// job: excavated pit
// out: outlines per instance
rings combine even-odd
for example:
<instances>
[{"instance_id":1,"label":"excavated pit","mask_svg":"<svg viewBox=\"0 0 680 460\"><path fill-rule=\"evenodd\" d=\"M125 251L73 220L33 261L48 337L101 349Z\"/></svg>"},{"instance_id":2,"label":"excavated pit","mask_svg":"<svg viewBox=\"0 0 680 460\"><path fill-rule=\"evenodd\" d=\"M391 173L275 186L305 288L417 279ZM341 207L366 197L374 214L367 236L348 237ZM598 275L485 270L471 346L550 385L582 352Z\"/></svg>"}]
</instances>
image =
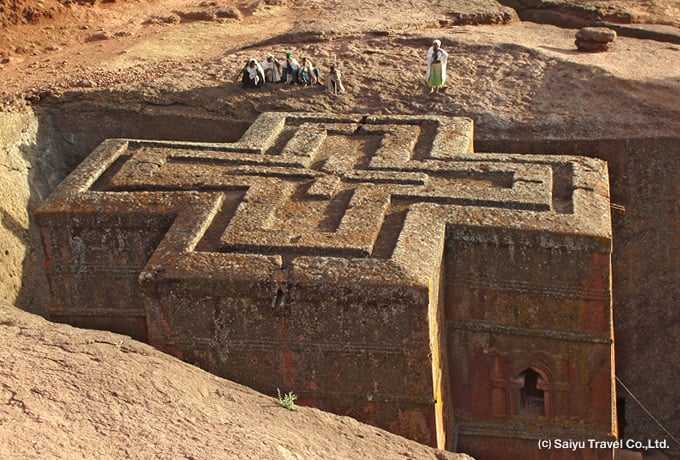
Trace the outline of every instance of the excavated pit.
<instances>
[{"instance_id":1,"label":"excavated pit","mask_svg":"<svg viewBox=\"0 0 680 460\"><path fill-rule=\"evenodd\" d=\"M44 104L22 112L0 114L0 137L3 141L3 155L0 159L0 172L6 174L2 192L5 197L2 207L2 232L4 264L1 272L3 277L0 295L3 299L25 310L45 316L49 297L49 288L42 269L42 245L33 220L33 213L57 185L106 138L160 139L211 142L231 142L238 139L248 126L249 122L201 113L191 108L166 110L162 107L143 111L101 106L90 102L81 104L57 105Z\"/></svg>"},{"instance_id":2,"label":"excavated pit","mask_svg":"<svg viewBox=\"0 0 680 460\"><path fill-rule=\"evenodd\" d=\"M676 180L680 175L680 138L598 139L494 139L494 133L483 132L475 140L475 151L559 155L581 155L607 160L609 167L614 241L613 262L613 290L616 348L617 375L638 397L657 410L656 415L673 431L680 430L680 423L674 408L680 407L680 396L673 393L677 371L661 358L674 348L673 337L680 336L680 324L675 320L674 309L680 296L680 268L677 263L680 241L677 237L680 208L677 203L680 195ZM0 235L4 260L0 292L3 298L23 309L46 316L49 299L48 282L44 274L42 245L32 212L42 204L56 186L106 138L124 138L210 142L236 142L254 120L236 120L190 107L149 107L139 110L129 110L85 102L66 106L44 104L22 114L0 114L0 133L3 143L0 172L8 178L3 184ZM663 438L663 434L620 387L617 395L626 401L626 421L620 420L625 436L632 438ZM656 369L654 379L647 378L650 365ZM666 324L666 329L659 333L659 324Z\"/></svg>"}]
</instances>

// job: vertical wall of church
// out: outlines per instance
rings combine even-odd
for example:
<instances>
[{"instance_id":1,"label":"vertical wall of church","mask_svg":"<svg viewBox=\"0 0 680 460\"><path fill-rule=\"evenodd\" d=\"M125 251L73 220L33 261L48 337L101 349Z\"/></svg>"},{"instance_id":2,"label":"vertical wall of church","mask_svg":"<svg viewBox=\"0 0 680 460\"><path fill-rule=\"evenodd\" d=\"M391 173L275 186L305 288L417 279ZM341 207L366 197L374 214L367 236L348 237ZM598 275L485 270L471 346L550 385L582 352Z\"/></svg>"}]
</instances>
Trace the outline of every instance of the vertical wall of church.
<instances>
[{"instance_id":1,"label":"vertical wall of church","mask_svg":"<svg viewBox=\"0 0 680 460\"><path fill-rule=\"evenodd\" d=\"M354 281L340 282L330 291L325 280L311 279L294 267L292 277L279 291L264 277L241 277L233 272L207 279L175 280L158 284L147 298L150 343L202 368L270 395L295 390L299 403L351 417L432 446L437 446L437 410L443 410L434 389L432 361L441 362L431 355L429 321L428 292L398 284Z\"/></svg>"},{"instance_id":2,"label":"vertical wall of church","mask_svg":"<svg viewBox=\"0 0 680 460\"><path fill-rule=\"evenodd\" d=\"M38 212L36 219L41 228L45 258L45 270L48 276L52 293L48 309L52 320L71 324L75 326L109 330L128 335L138 340L147 340L146 315L142 291L138 282L140 272L169 227L171 220L168 216L148 214L104 215L99 208L94 207L83 214L44 215Z\"/></svg>"},{"instance_id":3,"label":"vertical wall of church","mask_svg":"<svg viewBox=\"0 0 680 460\"><path fill-rule=\"evenodd\" d=\"M498 229L479 232L475 235L462 229L450 229L447 236L446 264L447 268L445 304L450 362L450 377L458 443L457 449L485 459L522 458L545 458L537 446L538 439L613 439L615 432L612 419L613 390L612 325L609 248L604 243L565 235L535 235ZM611 449L584 449L583 458L611 458Z\"/></svg>"},{"instance_id":4,"label":"vertical wall of church","mask_svg":"<svg viewBox=\"0 0 680 460\"><path fill-rule=\"evenodd\" d=\"M613 295L617 375L653 415L672 433L680 433L680 393L676 389L680 369L677 339L680 334L680 257L680 188L677 181L680 176L680 138L670 138L550 140L518 140L476 141L477 150L536 153L575 154L606 159L609 168L611 200L617 206L612 209L613 243L612 265L613 269ZM624 438L667 440L672 453L680 454L680 449L620 385L616 395L625 401L625 426L621 427Z\"/></svg>"}]
</instances>

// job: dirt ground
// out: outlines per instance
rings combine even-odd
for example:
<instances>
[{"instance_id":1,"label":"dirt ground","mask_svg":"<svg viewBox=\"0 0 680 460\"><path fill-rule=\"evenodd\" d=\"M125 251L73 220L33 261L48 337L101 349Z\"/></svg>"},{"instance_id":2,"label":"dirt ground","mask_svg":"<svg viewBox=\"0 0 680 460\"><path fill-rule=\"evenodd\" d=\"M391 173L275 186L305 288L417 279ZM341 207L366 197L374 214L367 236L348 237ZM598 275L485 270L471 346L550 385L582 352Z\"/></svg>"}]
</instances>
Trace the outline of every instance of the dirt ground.
<instances>
[{"instance_id":1,"label":"dirt ground","mask_svg":"<svg viewBox=\"0 0 680 460\"><path fill-rule=\"evenodd\" d=\"M680 115L680 44L619 36L608 53L577 53L574 43L575 30L519 21L510 9L493 0L471 2L411 0L403 2L336 0L266 0L223 2L176 0L145 2L133 0L92 6L70 5L50 20L12 28L0 40L6 56L0 71L0 100L15 100L17 94L28 94L33 103L48 96L67 97L71 93L89 92L124 103L124 95L161 105L187 104L249 120L264 110L306 110L340 112L435 113L474 117L478 136L523 135L528 132L587 137L624 135L656 136L676 129ZM347 94L337 97L324 94L322 87L305 88L270 85L259 91L245 91L233 79L249 56L261 59L270 51L282 60L286 51L308 56L324 71L334 62L343 72ZM562 2L591 5L585 11L592 16L594 10L611 16L613 10L628 12L628 18L648 22L643 26L679 35L680 1L626 1ZM439 38L450 54L447 86L441 94L430 96L423 80L425 53L433 38ZM226 11L236 10L238 19L216 17Z\"/></svg>"},{"instance_id":2,"label":"dirt ground","mask_svg":"<svg viewBox=\"0 0 680 460\"><path fill-rule=\"evenodd\" d=\"M93 2L0 0L0 111L19 112L28 104L53 103L80 97L100 98L110 104L143 103L157 107L184 105L249 121L265 110L373 113L429 113L473 117L478 138L521 137L610 138L678 135L680 125L680 44L676 41L659 41L619 36L607 53L579 53L574 46L575 30L520 21L514 11L493 0L410 0L398 2L383 0L273 0L227 1L178 0ZM54 325L2 303L0 313L0 454L14 458L273 458L291 459L338 458L453 458L355 422L309 409L289 413L271 399L207 374L121 336ZM310 57L324 73L333 62L342 70L347 94L328 95L322 87L268 85L259 90L245 90L233 79L249 56L261 59L269 51L281 59L286 51ZM602 13L650 30L680 37L680 0L632 1L559 1L580 7L590 15ZM430 95L424 82L425 53L433 38L439 38L450 55L447 85L442 93ZM17 282L0 285L1 298L11 298Z\"/></svg>"}]
</instances>

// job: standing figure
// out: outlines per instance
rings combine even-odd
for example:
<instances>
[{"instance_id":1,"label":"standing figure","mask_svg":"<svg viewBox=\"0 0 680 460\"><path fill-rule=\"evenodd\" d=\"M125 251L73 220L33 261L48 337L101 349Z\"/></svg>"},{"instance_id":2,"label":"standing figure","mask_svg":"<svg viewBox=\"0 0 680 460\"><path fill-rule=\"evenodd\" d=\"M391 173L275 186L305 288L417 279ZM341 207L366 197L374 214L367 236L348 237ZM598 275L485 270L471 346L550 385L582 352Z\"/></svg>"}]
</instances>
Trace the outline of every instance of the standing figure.
<instances>
[{"instance_id":1,"label":"standing figure","mask_svg":"<svg viewBox=\"0 0 680 460\"><path fill-rule=\"evenodd\" d=\"M293 56L293 52L286 52L286 62L283 69L282 81L286 84L291 84L296 83L298 79L298 75L300 66L298 62Z\"/></svg>"},{"instance_id":2,"label":"standing figure","mask_svg":"<svg viewBox=\"0 0 680 460\"><path fill-rule=\"evenodd\" d=\"M336 95L340 93L346 92L342 83L340 71L336 69L335 65L331 65L328 73L327 82L327 88L330 93Z\"/></svg>"},{"instance_id":3,"label":"standing figure","mask_svg":"<svg viewBox=\"0 0 680 460\"><path fill-rule=\"evenodd\" d=\"M320 77L320 72L318 68L313 66L311 60L303 56L301 61L302 61L300 69L299 81L303 86L311 85L320 84L319 75Z\"/></svg>"},{"instance_id":4,"label":"standing figure","mask_svg":"<svg viewBox=\"0 0 680 460\"><path fill-rule=\"evenodd\" d=\"M428 49L427 56L427 69L425 79L429 87L431 93L436 92L443 86L446 80L446 68L448 57L448 53L442 49L440 40L434 40L432 46Z\"/></svg>"},{"instance_id":5,"label":"standing figure","mask_svg":"<svg viewBox=\"0 0 680 460\"><path fill-rule=\"evenodd\" d=\"M249 87L262 87L265 82L265 78L264 71L260 65L255 58L251 58L246 65L242 71L243 74L242 79L242 83L244 88Z\"/></svg>"},{"instance_id":6,"label":"standing figure","mask_svg":"<svg viewBox=\"0 0 680 460\"><path fill-rule=\"evenodd\" d=\"M264 71L265 79L268 82L279 82L281 79L281 64L270 52L261 64Z\"/></svg>"}]
</instances>

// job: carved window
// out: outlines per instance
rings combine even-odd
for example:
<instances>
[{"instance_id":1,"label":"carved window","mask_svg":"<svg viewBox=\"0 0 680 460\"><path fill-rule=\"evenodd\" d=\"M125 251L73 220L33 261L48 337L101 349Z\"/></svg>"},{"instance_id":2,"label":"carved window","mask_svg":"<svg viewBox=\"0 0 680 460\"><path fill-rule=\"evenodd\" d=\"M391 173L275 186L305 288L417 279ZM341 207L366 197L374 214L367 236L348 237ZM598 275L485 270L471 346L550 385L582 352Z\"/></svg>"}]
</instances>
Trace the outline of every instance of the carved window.
<instances>
[{"instance_id":1,"label":"carved window","mask_svg":"<svg viewBox=\"0 0 680 460\"><path fill-rule=\"evenodd\" d=\"M525 370L520 374L519 379L521 384L520 393L520 404L519 411L521 415L546 415L545 404L545 393L546 383L541 375L530 368Z\"/></svg>"}]
</instances>

